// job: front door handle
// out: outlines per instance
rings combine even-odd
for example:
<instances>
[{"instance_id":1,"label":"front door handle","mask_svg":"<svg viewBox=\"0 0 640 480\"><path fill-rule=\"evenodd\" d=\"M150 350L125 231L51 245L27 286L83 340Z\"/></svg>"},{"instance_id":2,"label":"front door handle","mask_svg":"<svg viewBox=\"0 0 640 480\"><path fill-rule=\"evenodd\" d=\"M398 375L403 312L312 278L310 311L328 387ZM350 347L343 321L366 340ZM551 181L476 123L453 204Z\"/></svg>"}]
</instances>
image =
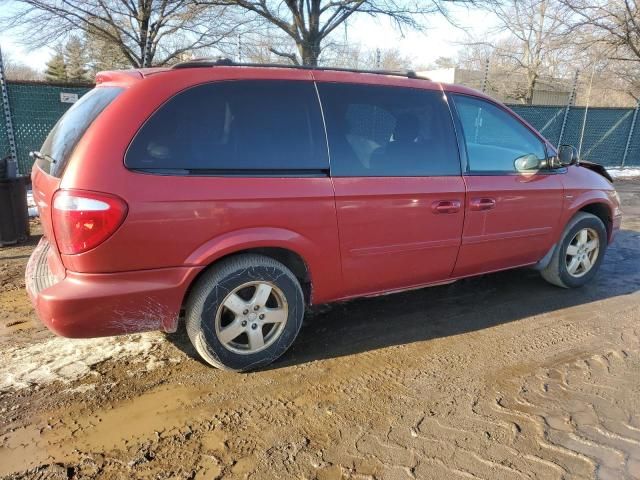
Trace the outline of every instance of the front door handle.
<instances>
[{"instance_id":1,"label":"front door handle","mask_svg":"<svg viewBox=\"0 0 640 480\"><path fill-rule=\"evenodd\" d=\"M458 200L444 200L442 201L435 201L432 205L432 209L433 213L440 214L450 214L459 212L461 208L461 202Z\"/></svg>"},{"instance_id":2,"label":"front door handle","mask_svg":"<svg viewBox=\"0 0 640 480\"><path fill-rule=\"evenodd\" d=\"M496 205L496 200L492 198L478 198L470 200L470 209L472 210L481 211L493 209Z\"/></svg>"}]
</instances>

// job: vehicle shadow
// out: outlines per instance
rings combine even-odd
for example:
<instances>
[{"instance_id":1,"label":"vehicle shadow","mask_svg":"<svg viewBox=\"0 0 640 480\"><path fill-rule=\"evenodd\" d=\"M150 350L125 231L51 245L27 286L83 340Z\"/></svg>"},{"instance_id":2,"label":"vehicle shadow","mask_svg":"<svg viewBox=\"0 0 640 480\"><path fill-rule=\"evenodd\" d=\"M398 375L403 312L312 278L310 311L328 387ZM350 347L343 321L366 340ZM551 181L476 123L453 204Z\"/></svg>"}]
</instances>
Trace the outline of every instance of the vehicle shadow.
<instances>
[{"instance_id":1,"label":"vehicle shadow","mask_svg":"<svg viewBox=\"0 0 640 480\"><path fill-rule=\"evenodd\" d=\"M634 293L640 289L640 231L624 230L618 233L615 242L607 251L604 263L594 281L580 289L568 290L550 285L541 278L539 273L530 269L518 269L461 280L450 285L427 288L373 298L367 298L314 307L307 313L302 330L290 350L267 369L275 369L318 360L351 355L366 351L461 334L604 299ZM168 337L174 344L191 356L199 359L184 331Z\"/></svg>"}]
</instances>

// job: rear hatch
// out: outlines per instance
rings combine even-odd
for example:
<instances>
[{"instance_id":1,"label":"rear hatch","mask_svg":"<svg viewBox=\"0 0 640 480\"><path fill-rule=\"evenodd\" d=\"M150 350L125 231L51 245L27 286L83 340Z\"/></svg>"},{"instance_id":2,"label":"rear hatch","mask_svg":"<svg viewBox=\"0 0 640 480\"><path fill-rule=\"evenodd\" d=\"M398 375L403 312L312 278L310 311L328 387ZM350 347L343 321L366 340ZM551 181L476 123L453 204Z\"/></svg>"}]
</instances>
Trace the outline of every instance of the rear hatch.
<instances>
[{"instance_id":1,"label":"rear hatch","mask_svg":"<svg viewBox=\"0 0 640 480\"><path fill-rule=\"evenodd\" d=\"M110 86L100 86L87 93L66 112L56 124L48 135L39 152L34 152L35 162L32 172L32 181L33 197L38 209L43 230L44 237L52 246L56 246L52 218L52 203L55 192L59 189L63 174L75 147L91 124L106 107L124 90L120 87ZM55 262L48 261L53 273L57 278L65 273L58 271L62 268L57 248L51 248L49 255L55 255Z\"/></svg>"}]
</instances>

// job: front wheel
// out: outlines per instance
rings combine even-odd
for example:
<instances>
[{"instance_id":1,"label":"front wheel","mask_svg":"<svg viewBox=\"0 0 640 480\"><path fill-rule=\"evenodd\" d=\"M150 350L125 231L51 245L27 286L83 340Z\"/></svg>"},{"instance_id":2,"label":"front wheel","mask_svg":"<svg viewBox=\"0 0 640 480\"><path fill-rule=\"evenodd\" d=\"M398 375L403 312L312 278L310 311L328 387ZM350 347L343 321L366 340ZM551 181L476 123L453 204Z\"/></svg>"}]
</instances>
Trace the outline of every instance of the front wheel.
<instances>
[{"instance_id":1,"label":"front wheel","mask_svg":"<svg viewBox=\"0 0 640 480\"><path fill-rule=\"evenodd\" d=\"M562 239L556 248L549 264L541 273L544 279L553 284L565 288L572 288L579 287L587 283L594 277L602 262L607 244L607 231L602 221L594 215L585 212L581 212L573 217L565 229Z\"/></svg>"},{"instance_id":2,"label":"front wheel","mask_svg":"<svg viewBox=\"0 0 640 480\"><path fill-rule=\"evenodd\" d=\"M302 324L304 313L303 295L299 282L287 267L273 259L262 255L246 254L223 260L208 271L197 281L187 303L186 312L186 327L190 340L202 358L210 364L219 368L236 371L253 370L269 364L282 355L294 341Z\"/></svg>"}]
</instances>

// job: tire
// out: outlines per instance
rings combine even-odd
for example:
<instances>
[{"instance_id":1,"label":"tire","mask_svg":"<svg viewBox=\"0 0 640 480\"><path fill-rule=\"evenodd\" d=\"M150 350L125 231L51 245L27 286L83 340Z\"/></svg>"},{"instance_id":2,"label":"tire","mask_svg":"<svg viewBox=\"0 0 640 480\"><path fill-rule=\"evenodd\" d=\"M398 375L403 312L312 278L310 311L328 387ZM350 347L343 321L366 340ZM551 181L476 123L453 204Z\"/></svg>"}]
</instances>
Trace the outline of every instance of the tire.
<instances>
[{"instance_id":1,"label":"tire","mask_svg":"<svg viewBox=\"0 0 640 480\"><path fill-rule=\"evenodd\" d=\"M569 222L565 228L563 235L553 254L550 263L541 272L542 277L551 284L564 288L575 288L580 287L591 281L596 274L603 260L607 244L607 230L602 221L594 215L580 211ZM585 249L581 255L593 255L589 262L591 266L587 270L581 262L577 270L572 274L569 270L574 255L569 254L575 252L578 232L586 231L590 242L598 239L597 250L593 254ZM571 245L572 250L568 250Z\"/></svg>"},{"instance_id":2,"label":"tire","mask_svg":"<svg viewBox=\"0 0 640 480\"><path fill-rule=\"evenodd\" d=\"M272 258L254 254L244 254L222 260L207 271L197 280L188 299L186 307L186 328L192 344L205 361L215 367L238 372L258 369L271 363L281 356L293 343L302 325L304 314L304 302L302 290L297 279L287 267Z\"/></svg>"}]
</instances>

